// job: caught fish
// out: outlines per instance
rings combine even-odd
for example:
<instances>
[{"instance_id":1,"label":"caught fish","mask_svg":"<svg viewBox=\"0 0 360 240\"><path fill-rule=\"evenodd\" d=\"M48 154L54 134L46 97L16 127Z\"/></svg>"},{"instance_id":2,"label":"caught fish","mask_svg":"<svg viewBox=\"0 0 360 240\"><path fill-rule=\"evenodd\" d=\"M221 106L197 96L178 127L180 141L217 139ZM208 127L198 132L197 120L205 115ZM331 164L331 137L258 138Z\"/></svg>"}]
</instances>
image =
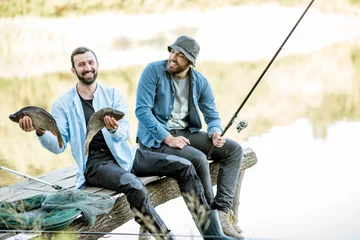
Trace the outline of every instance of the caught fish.
<instances>
[{"instance_id":1,"label":"caught fish","mask_svg":"<svg viewBox=\"0 0 360 240\"><path fill-rule=\"evenodd\" d=\"M90 143L99 130L105 127L104 118L105 116L109 116L114 118L117 121L123 118L125 114L122 112L116 109L112 108L103 108L94 113L90 118L87 127L85 145L85 152L86 156L88 154L89 146Z\"/></svg>"},{"instance_id":2,"label":"caught fish","mask_svg":"<svg viewBox=\"0 0 360 240\"><path fill-rule=\"evenodd\" d=\"M36 129L40 129L44 131L47 130L53 133L57 138L59 147L62 148L63 145L63 141L55 120L52 115L42 108L35 106L27 106L10 115L9 118L11 121L16 122L18 123L20 119L21 119L25 116L29 116L31 118L33 126Z\"/></svg>"}]
</instances>

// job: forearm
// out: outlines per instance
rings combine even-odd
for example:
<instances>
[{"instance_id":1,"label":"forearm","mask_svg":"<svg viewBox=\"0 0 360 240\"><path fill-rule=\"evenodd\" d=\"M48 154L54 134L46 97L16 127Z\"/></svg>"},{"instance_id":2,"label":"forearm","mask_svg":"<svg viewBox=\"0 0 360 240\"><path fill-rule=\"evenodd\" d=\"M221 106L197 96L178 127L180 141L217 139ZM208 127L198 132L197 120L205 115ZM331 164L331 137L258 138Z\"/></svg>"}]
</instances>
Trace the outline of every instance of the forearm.
<instances>
[{"instance_id":1,"label":"forearm","mask_svg":"<svg viewBox=\"0 0 360 240\"><path fill-rule=\"evenodd\" d=\"M108 130L108 131L111 135L116 141L123 141L128 140L128 139L130 136L130 125L128 121L126 120L121 120L119 125L116 129L112 130Z\"/></svg>"},{"instance_id":2,"label":"forearm","mask_svg":"<svg viewBox=\"0 0 360 240\"><path fill-rule=\"evenodd\" d=\"M54 135L50 132L49 131L41 132L36 131L36 135L37 135L41 145L48 150L53 153L56 154L62 153L66 148L66 144L64 141L62 148L59 147L58 141L55 135ZM40 133L44 133L42 135L38 134Z\"/></svg>"},{"instance_id":3,"label":"forearm","mask_svg":"<svg viewBox=\"0 0 360 240\"><path fill-rule=\"evenodd\" d=\"M140 124L147 129L148 133L158 142L163 142L168 135L169 135L169 131L166 129L164 125L160 123L160 122L153 114L150 109L144 108L137 108L136 113L136 115Z\"/></svg>"}]
</instances>

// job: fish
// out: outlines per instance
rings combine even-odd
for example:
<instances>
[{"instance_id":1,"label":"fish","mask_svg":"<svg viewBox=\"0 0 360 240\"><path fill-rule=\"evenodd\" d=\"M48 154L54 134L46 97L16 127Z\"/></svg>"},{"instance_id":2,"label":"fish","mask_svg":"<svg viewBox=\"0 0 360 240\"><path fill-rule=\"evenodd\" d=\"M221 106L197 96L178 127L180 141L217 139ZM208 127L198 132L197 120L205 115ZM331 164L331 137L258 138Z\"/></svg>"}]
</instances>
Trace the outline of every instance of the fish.
<instances>
[{"instance_id":1,"label":"fish","mask_svg":"<svg viewBox=\"0 0 360 240\"><path fill-rule=\"evenodd\" d=\"M51 114L44 109L40 107L34 106L27 106L22 108L16 112L9 115L9 119L14 122L18 123L20 119L21 119L25 116L29 116L31 118L33 126L36 129L40 129L44 131L46 130L52 132L57 138L59 147L62 148L63 146L63 140L60 133L59 129L58 129L56 121Z\"/></svg>"},{"instance_id":2,"label":"fish","mask_svg":"<svg viewBox=\"0 0 360 240\"><path fill-rule=\"evenodd\" d=\"M107 107L108 108L103 108L94 113L90 118L87 126L85 144L85 152L86 156L88 154L89 146L90 143L99 130L105 127L104 118L105 116L109 116L114 118L114 119L118 121L124 117L125 113L116 109Z\"/></svg>"}]
</instances>

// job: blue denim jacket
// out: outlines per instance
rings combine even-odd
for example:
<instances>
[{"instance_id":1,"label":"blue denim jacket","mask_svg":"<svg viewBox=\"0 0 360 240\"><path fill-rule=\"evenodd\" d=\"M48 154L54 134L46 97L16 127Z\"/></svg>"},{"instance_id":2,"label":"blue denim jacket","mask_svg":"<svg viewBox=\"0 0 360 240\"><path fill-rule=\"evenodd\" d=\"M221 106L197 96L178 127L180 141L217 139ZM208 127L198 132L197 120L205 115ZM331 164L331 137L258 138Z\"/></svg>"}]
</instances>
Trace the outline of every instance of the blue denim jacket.
<instances>
[{"instance_id":1,"label":"blue denim jacket","mask_svg":"<svg viewBox=\"0 0 360 240\"><path fill-rule=\"evenodd\" d=\"M40 143L48 150L56 154L62 153L66 149L68 141L70 142L72 154L78 166L78 171L76 175L76 189L83 188L85 181L84 173L86 168L87 157L84 152L84 146L86 135L86 129L85 118L80 98L78 94L75 86L56 100L52 105L51 113L56 121L64 143L63 147L60 150L56 137L50 132L46 130L45 134L39 137ZM127 116L128 106L124 97L119 91L113 88L105 87L97 82L97 88L94 94L93 105L95 112L105 107L110 107L115 108L125 113L125 117L119 121L120 125L116 132L112 134L104 127L102 130L105 140L114 157L120 166L127 171L131 171L134 155L128 141L130 130L129 120Z\"/></svg>"},{"instance_id":2,"label":"blue denim jacket","mask_svg":"<svg viewBox=\"0 0 360 240\"><path fill-rule=\"evenodd\" d=\"M146 66L140 78L137 90L136 101L136 108L135 113L139 121L137 133L137 137L144 146L158 148L165 138L170 134L167 123L172 111L174 103L174 85L171 73L167 71L167 59L161 61L153 62ZM202 127L199 112L199 109L203 114L209 136L214 132L222 132L221 125L221 120L215 105L213 92L207 79L193 68L190 68L190 76L191 80L190 84L189 103L189 114L188 118L189 130L192 132L198 132Z\"/></svg>"}]
</instances>

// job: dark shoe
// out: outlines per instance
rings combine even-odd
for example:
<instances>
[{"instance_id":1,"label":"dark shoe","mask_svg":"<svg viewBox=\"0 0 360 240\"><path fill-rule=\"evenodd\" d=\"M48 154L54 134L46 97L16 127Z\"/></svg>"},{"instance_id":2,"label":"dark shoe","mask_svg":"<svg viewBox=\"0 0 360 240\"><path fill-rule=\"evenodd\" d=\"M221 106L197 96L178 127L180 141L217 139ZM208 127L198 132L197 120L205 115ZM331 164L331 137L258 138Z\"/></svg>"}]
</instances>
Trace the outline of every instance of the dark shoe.
<instances>
[{"instance_id":1,"label":"dark shoe","mask_svg":"<svg viewBox=\"0 0 360 240\"><path fill-rule=\"evenodd\" d=\"M209 240L219 240L217 239L228 240L241 239L241 240L245 239L243 237L239 238L235 237L236 238L226 236L223 232L220 223L219 215L217 210L211 210L209 212L207 221L201 225L201 232L203 236L204 239Z\"/></svg>"}]
</instances>

